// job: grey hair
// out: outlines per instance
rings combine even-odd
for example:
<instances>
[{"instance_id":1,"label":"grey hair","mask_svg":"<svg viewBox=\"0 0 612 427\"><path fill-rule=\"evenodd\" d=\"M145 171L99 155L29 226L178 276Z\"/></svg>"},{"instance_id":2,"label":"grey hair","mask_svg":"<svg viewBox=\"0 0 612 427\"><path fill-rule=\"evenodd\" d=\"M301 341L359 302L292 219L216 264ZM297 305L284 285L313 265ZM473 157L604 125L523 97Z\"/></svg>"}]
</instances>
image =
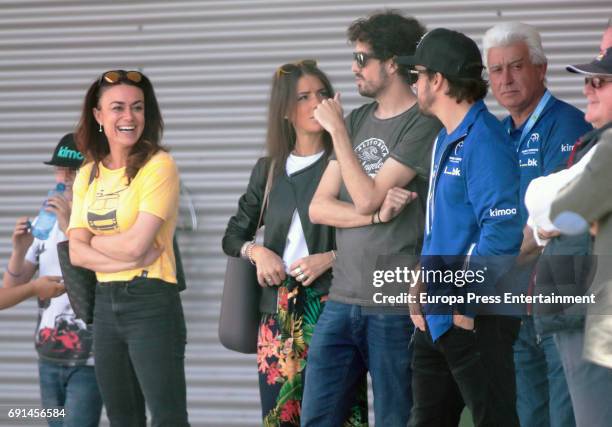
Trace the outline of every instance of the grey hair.
<instances>
[{"instance_id":1,"label":"grey hair","mask_svg":"<svg viewBox=\"0 0 612 427\"><path fill-rule=\"evenodd\" d=\"M533 26L519 22L508 22L498 24L487 30L483 38L483 59L486 67L488 66L487 59L488 49L495 47L505 47L518 42L523 42L527 45L531 62L536 65L541 64L547 64L547 59L542 46L541 37L539 33Z\"/></svg>"}]
</instances>

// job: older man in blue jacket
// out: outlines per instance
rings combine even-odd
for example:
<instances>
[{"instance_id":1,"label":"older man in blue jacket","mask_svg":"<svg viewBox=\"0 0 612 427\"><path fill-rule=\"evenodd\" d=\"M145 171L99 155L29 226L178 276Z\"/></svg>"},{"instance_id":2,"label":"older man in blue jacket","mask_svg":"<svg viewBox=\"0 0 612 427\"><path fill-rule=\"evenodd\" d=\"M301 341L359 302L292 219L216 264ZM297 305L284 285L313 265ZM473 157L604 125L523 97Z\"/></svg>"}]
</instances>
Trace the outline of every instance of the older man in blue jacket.
<instances>
[{"instance_id":1,"label":"older man in blue jacket","mask_svg":"<svg viewBox=\"0 0 612 427\"><path fill-rule=\"evenodd\" d=\"M502 122L518 154L521 178L520 193L520 210L524 225L528 221L524 198L527 187L532 180L564 168L576 140L591 129L580 110L556 98L546 87L545 77L547 68L547 59L542 46L540 35L533 26L517 22L508 22L496 25L488 30L483 39L483 53L488 69L492 92L499 104L508 110L509 114ZM553 338L553 332L573 326L576 321L570 316L540 317L534 322L532 315L523 315L518 339L514 344L517 391L517 409L522 426L528 427L533 426L570 427L576 424L566 380L561 359ZM533 236L533 231L527 224L524 229L524 238L519 257L522 271L512 275L515 286L527 288L534 271L533 265L541 250Z\"/></svg>"}]
</instances>

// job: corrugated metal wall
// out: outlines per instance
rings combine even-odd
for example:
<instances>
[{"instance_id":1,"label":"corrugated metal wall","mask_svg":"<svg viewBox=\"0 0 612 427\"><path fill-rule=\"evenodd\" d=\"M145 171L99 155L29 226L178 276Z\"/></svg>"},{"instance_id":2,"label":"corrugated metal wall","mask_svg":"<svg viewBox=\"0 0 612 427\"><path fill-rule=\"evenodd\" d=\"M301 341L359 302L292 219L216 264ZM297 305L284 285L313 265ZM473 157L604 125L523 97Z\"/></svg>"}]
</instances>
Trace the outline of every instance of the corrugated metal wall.
<instances>
[{"instance_id":1,"label":"corrugated metal wall","mask_svg":"<svg viewBox=\"0 0 612 427\"><path fill-rule=\"evenodd\" d=\"M0 265L5 265L11 250L10 237L16 216L34 215L51 181L50 170L42 165L61 136L75 125L86 86L106 68L142 69L154 82L167 126L165 140L179 164L183 180L192 192L200 226L197 232L183 233L181 239L190 288L183 294L188 326L187 370L189 409L193 426L259 425L259 411L255 359L226 351L216 342L217 318L225 261L220 249L221 235L257 157L262 154L269 79L278 64L302 58L316 58L343 96L347 111L364 101L356 94L350 69L350 50L343 33L352 20L382 7L397 8L422 20L430 28L445 26L465 32L479 42L486 28L503 20L521 20L538 26L550 61L548 83L554 94L583 108L581 79L563 72L564 64L588 60L593 56L612 7L610 0L415 1L391 2L357 1L220 0L216 1L64 1L0 0ZM30 301L0 314L0 426L14 425L6 419L7 407L38 403L37 378L32 340L35 305ZM15 425L36 425L32 420ZM492 109L499 114L499 108L491 102Z\"/></svg>"}]
</instances>

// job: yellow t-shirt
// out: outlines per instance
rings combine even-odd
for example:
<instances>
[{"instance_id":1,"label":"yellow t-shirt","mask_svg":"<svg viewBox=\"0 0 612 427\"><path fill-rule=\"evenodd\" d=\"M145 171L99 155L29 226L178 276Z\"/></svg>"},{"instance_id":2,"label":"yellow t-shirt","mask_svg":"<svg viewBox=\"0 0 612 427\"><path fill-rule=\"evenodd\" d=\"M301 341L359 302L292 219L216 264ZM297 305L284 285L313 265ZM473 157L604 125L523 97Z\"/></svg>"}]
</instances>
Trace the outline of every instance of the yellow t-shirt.
<instances>
[{"instance_id":1,"label":"yellow t-shirt","mask_svg":"<svg viewBox=\"0 0 612 427\"><path fill-rule=\"evenodd\" d=\"M177 220L179 191L179 177L177 168L173 159L168 153L161 151L156 154L141 168L128 187L124 168L112 170L99 163L99 175L89 184L90 173L94 163L88 163L80 169L73 185L73 203L69 229L78 228L86 228L95 235L106 235L124 232L134 224L139 212L147 212L165 220L155 237L155 244L164 248L162 255L152 264L143 268L113 273L96 273L99 282L119 281L128 281L137 276L156 278L172 283L177 283L175 261L173 250L173 237Z\"/></svg>"}]
</instances>

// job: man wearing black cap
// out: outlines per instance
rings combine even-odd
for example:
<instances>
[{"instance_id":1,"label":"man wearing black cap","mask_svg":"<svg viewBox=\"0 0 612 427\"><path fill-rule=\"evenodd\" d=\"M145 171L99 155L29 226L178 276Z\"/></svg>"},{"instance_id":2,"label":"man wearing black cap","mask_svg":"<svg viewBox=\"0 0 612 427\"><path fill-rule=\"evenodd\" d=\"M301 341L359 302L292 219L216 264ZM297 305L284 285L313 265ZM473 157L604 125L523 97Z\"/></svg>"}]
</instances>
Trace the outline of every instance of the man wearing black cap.
<instances>
[{"instance_id":1,"label":"man wearing black cap","mask_svg":"<svg viewBox=\"0 0 612 427\"><path fill-rule=\"evenodd\" d=\"M588 222L605 224L610 212L608 200L610 177L607 173L610 169L609 157L612 150L612 21L610 21L601 42L599 55L590 63L567 66L567 70L585 76L583 92L587 99L586 119L596 128L579 139L570 156L567 169L532 181L527 191L525 202L529 211L530 219L538 228L538 232L550 240L547 249L554 243L555 254L576 254L577 249L581 250L580 254L589 255L594 252L599 255L596 265L605 267L611 264L606 260L612 252L609 231L597 235L594 248L587 230ZM602 293L596 292L596 304L586 306L586 326L581 323L579 328L555 332L555 341L561 354L577 425L607 426L612 415L612 410L605 396L612 394L612 354L609 350L612 342L612 323L608 314L612 312L610 299L605 297L605 290L610 288L611 271L600 268L593 283L587 280L588 274L576 275L577 292L592 292L594 288L603 289ZM569 265L579 266L580 257ZM565 316L576 318L584 322L583 316ZM576 244L581 241L585 242L580 247ZM609 141L604 142L606 134Z\"/></svg>"},{"instance_id":2,"label":"man wearing black cap","mask_svg":"<svg viewBox=\"0 0 612 427\"><path fill-rule=\"evenodd\" d=\"M414 67L419 107L423 112L436 116L444 126L435 142L427 206L425 237L421 260L424 271L449 270L449 258L459 258L463 269L469 269L479 258L518 254L522 239L522 227L519 211L519 174L517 161L510 142L499 121L489 113L482 100L487 93L487 83L482 78L482 62L480 52L474 41L459 32L438 28L427 33L419 43L414 56L398 58L398 62ZM464 403L470 409L476 426L518 426L512 345L518 333L519 319L502 316L481 316L465 305L466 289L459 282L449 283L427 279L414 293L419 296L424 290L431 299L422 307L418 304L411 304L411 314L416 327L414 340L413 379L414 402L410 426L457 426ZM436 304L435 299L443 296L456 298L457 304ZM489 281L490 272L484 270Z\"/></svg>"},{"instance_id":3,"label":"man wearing black cap","mask_svg":"<svg viewBox=\"0 0 612 427\"><path fill-rule=\"evenodd\" d=\"M594 225L590 228L595 235L595 253L599 255L597 276L595 280L598 300L596 306L587 308L587 319L584 355L586 359L612 370L612 298L610 294L610 285L612 281L612 272L609 261L612 250L612 229L609 216L612 212L610 194L612 180L610 163L612 148L612 45L595 58L592 63L568 66L568 71L586 75L584 92L588 101L586 118L596 127L596 131L586 135L581 141L585 144L590 144L593 152L584 168L571 184L560 191L551 206L550 217L554 225L564 233L571 234L587 229L589 223Z\"/></svg>"},{"instance_id":4,"label":"man wearing black cap","mask_svg":"<svg viewBox=\"0 0 612 427\"><path fill-rule=\"evenodd\" d=\"M35 336L35 346L39 355L39 373L42 407L48 409L59 408L61 412L58 418L48 420L50 426L64 426L94 427L99 424L102 402L94 372L92 348L92 331L82 320L76 318L66 294L46 300L39 300L39 316ZM54 167L56 183L64 183L66 188L63 194L48 198L47 209L56 214L57 220L46 241L35 238L31 235L28 217L23 217L18 219L13 235L13 251L6 269L3 282L4 287L14 287L28 283L38 268L40 276L61 276L61 272L57 252L56 244L67 239L64 233L68 224L71 210L72 186L77 171L84 159L77 149L72 134L67 134L60 141L56 147L51 160L44 163Z\"/></svg>"}]
</instances>

